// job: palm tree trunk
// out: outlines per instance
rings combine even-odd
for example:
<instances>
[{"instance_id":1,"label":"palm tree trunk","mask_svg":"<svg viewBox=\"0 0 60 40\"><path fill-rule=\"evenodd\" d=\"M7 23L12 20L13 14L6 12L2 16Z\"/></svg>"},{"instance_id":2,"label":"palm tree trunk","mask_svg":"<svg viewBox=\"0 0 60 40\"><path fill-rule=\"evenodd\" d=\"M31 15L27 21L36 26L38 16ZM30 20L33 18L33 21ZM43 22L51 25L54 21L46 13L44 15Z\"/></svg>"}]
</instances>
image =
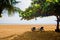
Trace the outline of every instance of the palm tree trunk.
<instances>
[{"instance_id":1,"label":"palm tree trunk","mask_svg":"<svg viewBox=\"0 0 60 40\"><path fill-rule=\"evenodd\" d=\"M0 11L0 17L2 17L2 15L1 14L4 8L3 8L1 4Z\"/></svg>"},{"instance_id":2,"label":"palm tree trunk","mask_svg":"<svg viewBox=\"0 0 60 40\"><path fill-rule=\"evenodd\" d=\"M56 30L54 31L59 32L59 16L55 16L57 17L57 23Z\"/></svg>"},{"instance_id":3,"label":"palm tree trunk","mask_svg":"<svg viewBox=\"0 0 60 40\"><path fill-rule=\"evenodd\" d=\"M2 10L0 8L0 17L2 17L1 12L2 14Z\"/></svg>"}]
</instances>

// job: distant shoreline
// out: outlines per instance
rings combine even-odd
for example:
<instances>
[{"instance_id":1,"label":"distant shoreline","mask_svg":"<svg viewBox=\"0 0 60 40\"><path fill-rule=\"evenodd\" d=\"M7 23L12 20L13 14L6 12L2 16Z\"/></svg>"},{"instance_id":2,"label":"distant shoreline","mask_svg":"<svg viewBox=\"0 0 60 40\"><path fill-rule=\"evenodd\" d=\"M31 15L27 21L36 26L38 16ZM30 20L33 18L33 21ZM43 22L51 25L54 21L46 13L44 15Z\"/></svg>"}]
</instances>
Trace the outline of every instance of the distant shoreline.
<instances>
[{"instance_id":1,"label":"distant shoreline","mask_svg":"<svg viewBox=\"0 0 60 40\"><path fill-rule=\"evenodd\" d=\"M0 24L1 25L58 25L56 24Z\"/></svg>"}]
</instances>

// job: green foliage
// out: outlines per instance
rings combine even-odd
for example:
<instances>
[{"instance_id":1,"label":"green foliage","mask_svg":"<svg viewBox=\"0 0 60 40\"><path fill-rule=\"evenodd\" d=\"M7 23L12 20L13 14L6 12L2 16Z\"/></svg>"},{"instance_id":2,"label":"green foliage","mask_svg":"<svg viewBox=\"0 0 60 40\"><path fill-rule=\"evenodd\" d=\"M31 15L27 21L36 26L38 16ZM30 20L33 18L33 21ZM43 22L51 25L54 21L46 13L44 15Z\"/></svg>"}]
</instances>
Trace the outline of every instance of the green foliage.
<instances>
[{"instance_id":1,"label":"green foliage","mask_svg":"<svg viewBox=\"0 0 60 40\"><path fill-rule=\"evenodd\" d=\"M25 11L21 13L20 13L22 17L22 19L27 19L28 20L32 19L36 17L39 17L37 16L41 14L39 13L35 13L38 11L36 10L40 10L36 7L28 7L30 8L26 9L26 11Z\"/></svg>"},{"instance_id":2,"label":"green foliage","mask_svg":"<svg viewBox=\"0 0 60 40\"><path fill-rule=\"evenodd\" d=\"M8 10L9 15L12 13L16 12L15 11L20 13L21 9L20 11L20 8L15 7L14 5L18 3L20 3L15 0L0 0L0 17L1 15L1 14L4 9Z\"/></svg>"},{"instance_id":3,"label":"green foliage","mask_svg":"<svg viewBox=\"0 0 60 40\"><path fill-rule=\"evenodd\" d=\"M25 9L27 10L21 13L22 17L21 15L22 19L27 19L28 20L38 17L43 16L41 17L46 16L50 16L54 15L57 16L58 15L59 17L60 13L60 10L59 12L60 8L60 0L32 0L31 7L30 7L27 9Z\"/></svg>"}]
</instances>

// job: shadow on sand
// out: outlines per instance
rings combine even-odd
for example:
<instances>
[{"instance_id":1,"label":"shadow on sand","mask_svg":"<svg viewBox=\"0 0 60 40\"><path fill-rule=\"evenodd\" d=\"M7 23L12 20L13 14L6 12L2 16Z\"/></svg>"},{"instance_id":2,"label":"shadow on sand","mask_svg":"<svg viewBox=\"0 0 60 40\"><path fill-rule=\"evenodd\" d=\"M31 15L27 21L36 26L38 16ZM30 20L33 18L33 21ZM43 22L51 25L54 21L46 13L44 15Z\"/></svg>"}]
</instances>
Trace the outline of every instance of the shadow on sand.
<instances>
[{"instance_id":1,"label":"shadow on sand","mask_svg":"<svg viewBox=\"0 0 60 40\"><path fill-rule=\"evenodd\" d=\"M44 31L44 32L35 31L35 32L25 32L24 34L21 35L17 35L17 36L13 35L4 38L0 38L0 40L60 40L60 33L54 32L54 31ZM15 36L15 37L14 36Z\"/></svg>"}]
</instances>

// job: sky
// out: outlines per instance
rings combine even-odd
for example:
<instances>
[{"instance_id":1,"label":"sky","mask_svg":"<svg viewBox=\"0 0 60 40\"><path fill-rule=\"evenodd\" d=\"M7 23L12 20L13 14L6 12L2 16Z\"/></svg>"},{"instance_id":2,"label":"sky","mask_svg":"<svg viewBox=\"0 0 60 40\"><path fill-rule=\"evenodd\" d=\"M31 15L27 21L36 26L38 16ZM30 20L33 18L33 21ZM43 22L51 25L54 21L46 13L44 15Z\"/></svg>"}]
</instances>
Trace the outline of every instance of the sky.
<instances>
[{"instance_id":1,"label":"sky","mask_svg":"<svg viewBox=\"0 0 60 40\"><path fill-rule=\"evenodd\" d=\"M18 13L14 13L14 15L9 17L8 18L8 14L6 10L4 10L2 16L2 18L0 18L0 24L56 24L56 20L55 22L56 18L55 16L44 17L42 18L38 17L36 21L35 19L30 20L26 21L28 20L19 20L22 18L18 16L19 14ZM33 1L30 0L16 0L18 1L22 1L15 6L18 7L22 10L25 11L25 9L29 7L30 5L31 7L31 2Z\"/></svg>"}]
</instances>

